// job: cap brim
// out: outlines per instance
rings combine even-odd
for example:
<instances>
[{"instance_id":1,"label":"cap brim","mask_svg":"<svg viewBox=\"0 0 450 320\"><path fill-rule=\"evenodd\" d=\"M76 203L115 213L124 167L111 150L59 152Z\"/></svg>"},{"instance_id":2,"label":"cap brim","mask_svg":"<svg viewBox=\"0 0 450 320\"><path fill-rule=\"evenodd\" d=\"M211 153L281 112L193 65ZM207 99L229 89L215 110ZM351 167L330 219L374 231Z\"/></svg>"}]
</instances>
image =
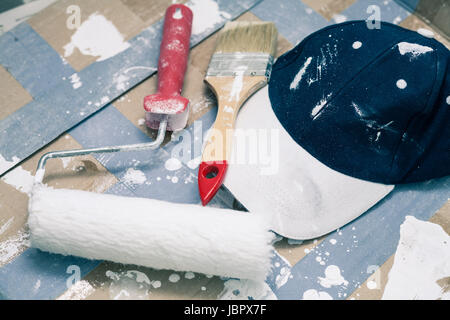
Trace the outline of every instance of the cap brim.
<instances>
[{"instance_id":1,"label":"cap brim","mask_svg":"<svg viewBox=\"0 0 450 320\"><path fill-rule=\"evenodd\" d=\"M345 175L328 167L313 157L292 139L279 122L272 109L268 94L268 87L266 86L251 97L241 109L236 121L236 130L256 130L264 136L270 151L270 161L265 156L265 161L259 161L255 164L230 162L224 184L239 201L251 212L267 215L272 222L272 230L285 237L301 240L312 239L328 233L341 227L358 217L383 198L393 189L394 185L387 185L365 181ZM231 159L235 159L236 153L233 148ZM278 136L271 140L270 135Z\"/></svg>"}]
</instances>

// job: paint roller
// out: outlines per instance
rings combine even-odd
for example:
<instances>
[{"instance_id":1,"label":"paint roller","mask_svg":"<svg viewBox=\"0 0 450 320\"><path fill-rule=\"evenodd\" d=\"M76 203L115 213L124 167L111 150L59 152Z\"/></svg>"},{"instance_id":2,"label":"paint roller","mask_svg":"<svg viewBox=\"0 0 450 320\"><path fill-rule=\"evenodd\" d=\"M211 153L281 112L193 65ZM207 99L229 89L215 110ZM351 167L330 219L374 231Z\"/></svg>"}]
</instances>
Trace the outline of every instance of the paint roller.
<instances>
[{"instance_id":1,"label":"paint roller","mask_svg":"<svg viewBox=\"0 0 450 320\"><path fill-rule=\"evenodd\" d=\"M90 259L108 260L120 263L140 265L157 269L168 269L178 271L189 271L221 276L247 279L264 280L270 269L270 262L273 251L272 243L274 236L267 221L260 215L229 210L195 205L177 204L147 198L129 198L115 195L99 194L79 190L53 189L42 184L45 172L45 164L49 159L79 156L88 154L157 149L163 141L166 130L179 130L186 125L188 113L188 100L180 96L187 61L192 20L192 12L184 5L176 4L169 7L166 12L158 68L158 93L148 96L144 100L147 126L159 129L156 139L149 143L119 146L49 152L42 156L38 163L33 190L30 197L28 222L31 245L44 251L66 255L73 255Z\"/></svg>"}]
</instances>

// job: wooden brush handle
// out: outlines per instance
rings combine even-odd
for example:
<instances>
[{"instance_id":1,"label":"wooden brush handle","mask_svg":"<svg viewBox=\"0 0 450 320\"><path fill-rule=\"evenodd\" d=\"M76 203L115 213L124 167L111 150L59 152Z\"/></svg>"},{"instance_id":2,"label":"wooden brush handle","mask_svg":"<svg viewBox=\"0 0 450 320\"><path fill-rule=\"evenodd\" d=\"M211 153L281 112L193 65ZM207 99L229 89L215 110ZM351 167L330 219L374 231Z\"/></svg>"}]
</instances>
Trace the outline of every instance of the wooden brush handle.
<instances>
[{"instance_id":1,"label":"wooden brush handle","mask_svg":"<svg viewBox=\"0 0 450 320\"><path fill-rule=\"evenodd\" d=\"M202 156L202 162L223 161L229 161L231 151L235 121L239 110L242 105L247 99L251 95L267 83L267 78L264 76L243 76L241 81L236 77L207 77L205 80L215 93L218 101L218 113L210 135L208 141L206 141Z\"/></svg>"}]
</instances>

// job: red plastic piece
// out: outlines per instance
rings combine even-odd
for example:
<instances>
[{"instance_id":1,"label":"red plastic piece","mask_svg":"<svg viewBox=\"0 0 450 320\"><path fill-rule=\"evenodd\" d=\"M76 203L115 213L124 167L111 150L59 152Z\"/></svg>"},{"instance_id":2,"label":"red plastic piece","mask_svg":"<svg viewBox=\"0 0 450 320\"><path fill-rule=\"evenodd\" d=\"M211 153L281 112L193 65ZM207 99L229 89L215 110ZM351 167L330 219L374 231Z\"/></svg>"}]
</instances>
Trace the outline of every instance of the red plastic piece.
<instances>
[{"instance_id":1,"label":"red plastic piece","mask_svg":"<svg viewBox=\"0 0 450 320\"><path fill-rule=\"evenodd\" d=\"M151 95L144 97L144 108L146 112L147 125L154 129L158 128L161 115L169 115L168 130L176 130L184 128L187 120L189 100L181 96L181 92L188 60L193 16L192 12L187 6L180 4L173 4L166 11L164 22L162 41L160 47L160 54L158 64L158 90L156 94Z\"/></svg>"},{"instance_id":2,"label":"red plastic piece","mask_svg":"<svg viewBox=\"0 0 450 320\"><path fill-rule=\"evenodd\" d=\"M199 167L198 176L198 183L200 196L203 206L209 203L209 202L215 195L222 184L227 170L228 165L226 161L222 161L201 162Z\"/></svg>"}]
</instances>

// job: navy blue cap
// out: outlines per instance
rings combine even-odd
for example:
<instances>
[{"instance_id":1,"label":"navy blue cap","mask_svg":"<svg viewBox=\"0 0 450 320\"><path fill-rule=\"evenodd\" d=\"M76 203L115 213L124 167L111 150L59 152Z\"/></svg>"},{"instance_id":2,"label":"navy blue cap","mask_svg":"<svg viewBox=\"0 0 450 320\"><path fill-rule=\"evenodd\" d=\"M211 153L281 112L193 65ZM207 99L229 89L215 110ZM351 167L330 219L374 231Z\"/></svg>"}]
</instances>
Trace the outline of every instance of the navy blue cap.
<instances>
[{"instance_id":1,"label":"navy blue cap","mask_svg":"<svg viewBox=\"0 0 450 320\"><path fill-rule=\"evenodd\" d=\"M394 184L420 181L450 175L450 93L449 50L437 41L392 24L381 22L381 29L368 29L365 21L351 21L323 28L310 35L290 51L279 57L274 65L269 85L269 95L273 110L281 124L295 141L317 159L329 167L347 175L365 180L387 184Z\"/></svg>"}]
</instances>

